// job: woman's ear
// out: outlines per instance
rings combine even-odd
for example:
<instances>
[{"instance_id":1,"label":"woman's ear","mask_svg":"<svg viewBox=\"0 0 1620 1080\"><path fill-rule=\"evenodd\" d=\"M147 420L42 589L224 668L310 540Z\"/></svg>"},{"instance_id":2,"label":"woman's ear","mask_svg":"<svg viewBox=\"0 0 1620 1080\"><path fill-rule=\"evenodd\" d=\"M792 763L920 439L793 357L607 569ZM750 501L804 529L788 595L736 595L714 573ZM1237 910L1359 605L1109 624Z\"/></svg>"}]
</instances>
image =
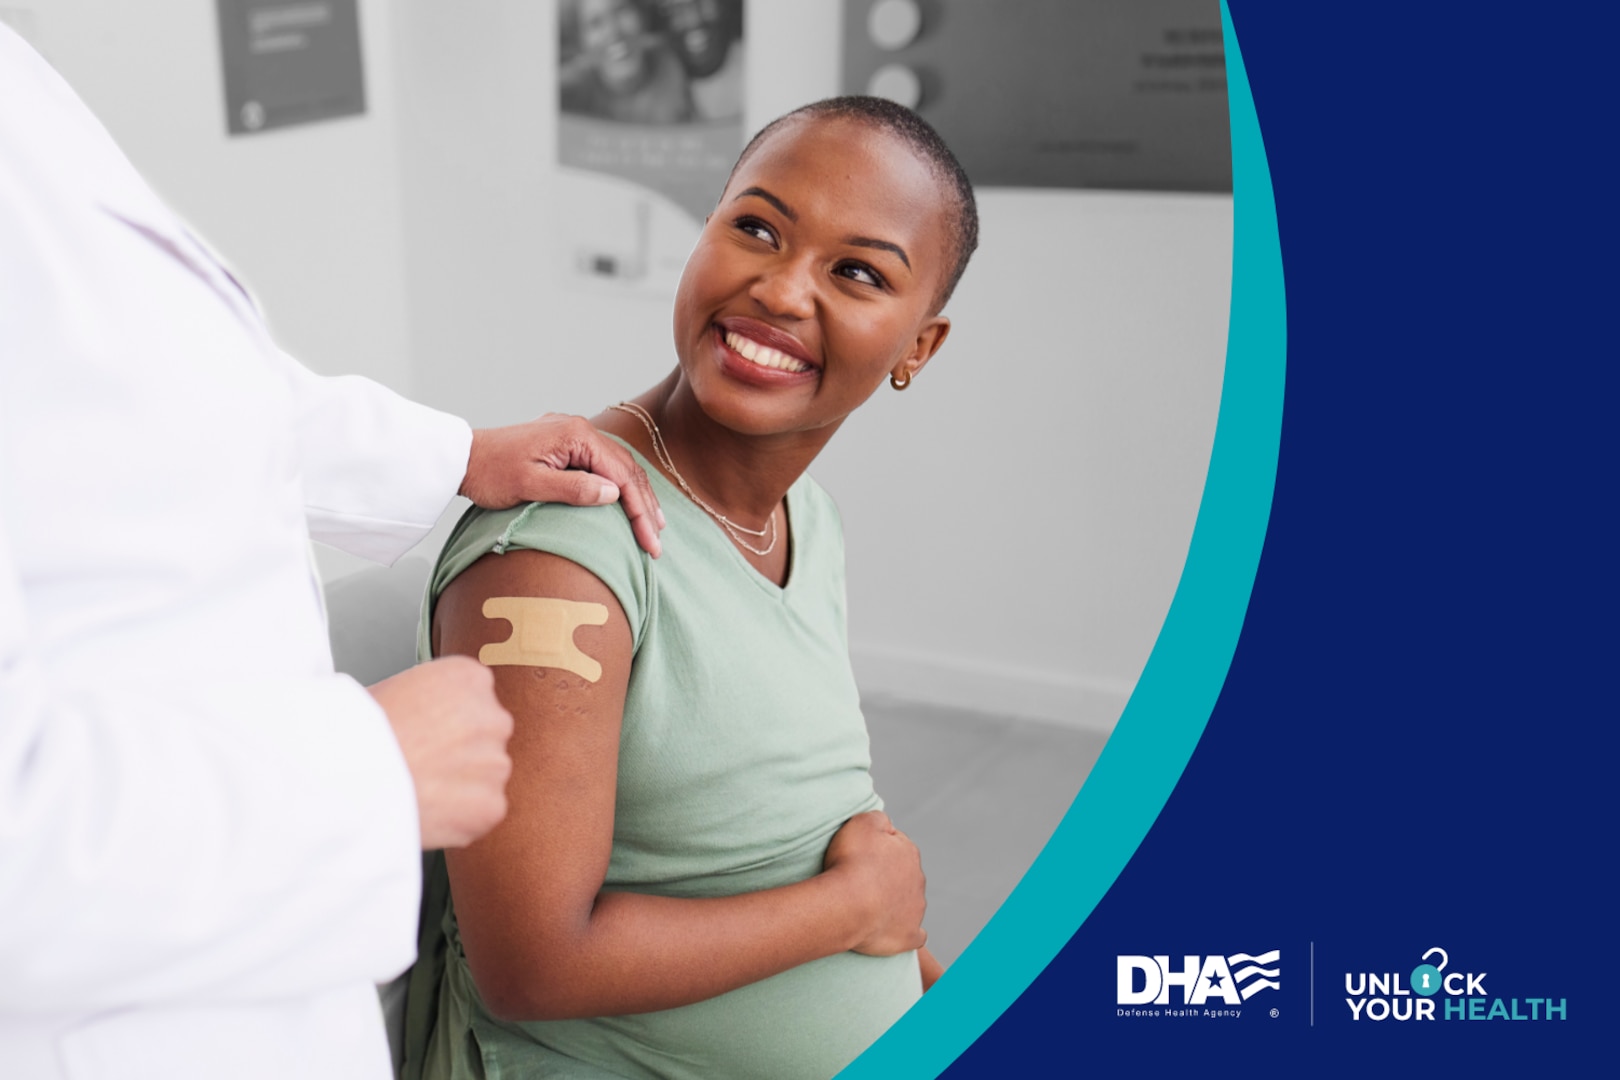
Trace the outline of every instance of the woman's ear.
<instances>
[{"instance_id":1,"label":"woman's ear","mask_svg":"<svg viewBox=\"0 0 1620 1080\"><path fill-rule=\"evenodd\" d=\"M912 348L892 372L893 377L902 383L906 383L922 369L943 344L950 331L951 323L946 316L936 315L927 320L919 329Z\"/></svg>"}]
</instances>

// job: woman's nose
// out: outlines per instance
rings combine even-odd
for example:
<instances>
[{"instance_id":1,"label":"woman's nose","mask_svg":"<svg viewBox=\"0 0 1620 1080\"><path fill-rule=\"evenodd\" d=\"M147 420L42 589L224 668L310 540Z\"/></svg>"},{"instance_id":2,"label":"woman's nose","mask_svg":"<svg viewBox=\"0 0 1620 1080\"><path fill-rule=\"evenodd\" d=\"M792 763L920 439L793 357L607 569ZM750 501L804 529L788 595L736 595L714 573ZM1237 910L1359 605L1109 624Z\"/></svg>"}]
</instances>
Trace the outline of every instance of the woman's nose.
<instances>
[{"instance_id":1,"label":"woman's nose","mask_svg":"<svg viewBox=\"0 0 1620 1080\"><path fill-rule=\"evenodd\" d=\"M798 261L784 262L771 265L757 277L750 290L750 296L768 312L777 317L803 320L811 318L815 312L814 279L810 266Z\"/></svg>"}]
</instances>

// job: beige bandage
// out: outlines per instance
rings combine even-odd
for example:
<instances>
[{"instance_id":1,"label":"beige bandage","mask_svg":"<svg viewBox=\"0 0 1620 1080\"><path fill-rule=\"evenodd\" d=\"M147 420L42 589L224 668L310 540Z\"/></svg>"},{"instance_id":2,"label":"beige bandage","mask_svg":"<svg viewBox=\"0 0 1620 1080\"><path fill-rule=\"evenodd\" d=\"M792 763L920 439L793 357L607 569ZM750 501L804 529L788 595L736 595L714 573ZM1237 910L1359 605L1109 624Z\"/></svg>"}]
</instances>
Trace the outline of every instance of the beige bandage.
<instances>
[{"instance_id":1,"label":"beige bandage","mask_svg":"<svg viewBox=\"0 0 1620 1080\"><path fill-rule=\"evenodd\" d=\"M478 660L487 666L512 665L555 668L570 671L593 683L602 675L602 665L576 648L573 639L574 630L581 625L600 626L607 622L608 610L603 604L548 598L520 597L492 597L485 601L482 611L485 617L509 620L513 628L509 640L484 645L479 652Z\"/></svg>"}]
</instances>

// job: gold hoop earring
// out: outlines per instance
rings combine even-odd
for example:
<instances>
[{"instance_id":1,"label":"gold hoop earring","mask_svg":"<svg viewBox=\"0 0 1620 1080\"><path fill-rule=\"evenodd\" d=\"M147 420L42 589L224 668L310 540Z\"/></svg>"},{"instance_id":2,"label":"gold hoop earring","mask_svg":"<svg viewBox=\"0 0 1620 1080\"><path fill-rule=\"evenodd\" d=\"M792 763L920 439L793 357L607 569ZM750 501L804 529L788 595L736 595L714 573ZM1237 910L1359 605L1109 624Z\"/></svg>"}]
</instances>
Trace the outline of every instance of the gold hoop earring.
<instances>
[{"instance_id":1,"label":"gold hoop earring","mask_svg":"<svg viewBox=\"0 0 1620 1080\"><path fill-rule=\"evenodd\" d=\"M912 376L909 372L904 380L900 379L892 372L889 380L893 388L897 391L902 391L908 388L912 381Z\"/></svg>"}]
</instances>

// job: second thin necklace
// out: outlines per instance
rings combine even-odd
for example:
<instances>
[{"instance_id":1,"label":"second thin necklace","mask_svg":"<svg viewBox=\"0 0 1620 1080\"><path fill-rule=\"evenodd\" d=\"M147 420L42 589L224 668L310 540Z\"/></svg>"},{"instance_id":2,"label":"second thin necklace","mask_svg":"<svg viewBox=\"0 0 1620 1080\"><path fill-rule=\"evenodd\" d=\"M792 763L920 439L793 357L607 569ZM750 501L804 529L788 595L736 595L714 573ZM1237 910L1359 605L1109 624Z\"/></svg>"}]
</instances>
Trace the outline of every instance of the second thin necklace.
<instances>
[{"instance_id":1,"label":"second thin necklace","mask_svg":"<svg viewBox=\"0 0 1620 1080\"><path fill-rule=\"evenodd\" d=\"M771 513L765 528L755 530L731 521L696 494L677 469L670 457L657 424L644 408L633 402L626 401L610 406L615 410L635 416L647 430L657 459L663 467L677 482L685 494L697 505L715 519L737 544L758 556L767 556L773 551L778 539L775 508ZM761 539L768 534L770 538L764 548L755 547L743 535Z\"/></svg>"}]
</instances>

